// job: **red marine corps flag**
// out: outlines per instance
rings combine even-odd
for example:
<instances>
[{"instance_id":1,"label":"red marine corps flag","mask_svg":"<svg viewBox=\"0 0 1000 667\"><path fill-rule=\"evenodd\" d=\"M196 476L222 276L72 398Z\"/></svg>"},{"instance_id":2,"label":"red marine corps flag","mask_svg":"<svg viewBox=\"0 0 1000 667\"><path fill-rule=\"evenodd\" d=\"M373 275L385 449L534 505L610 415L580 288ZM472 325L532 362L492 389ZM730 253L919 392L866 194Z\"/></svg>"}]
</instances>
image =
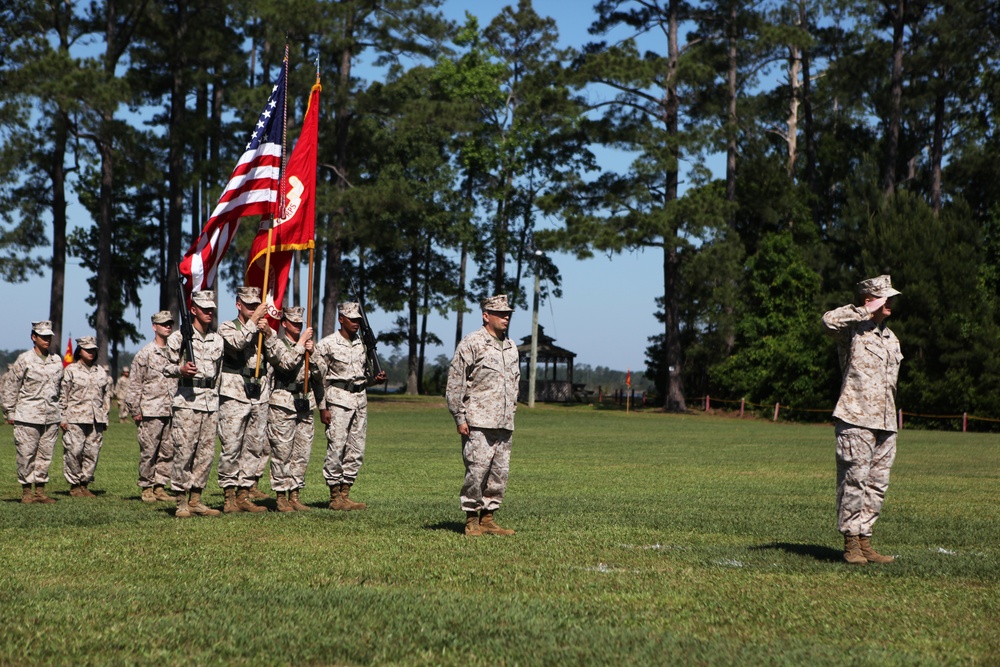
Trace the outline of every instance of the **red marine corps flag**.
<instances>
[{"instance_id":1,"label":"red marine corps flag","mask_svg":"<svg viewBox=\"0 0 1000 667\"><path fill-rule=\"evenodd\" d=\"M64 368L70 364L74 362L74 354L72 342L72 336L71 333L68 339L66 350L62 362Z\"/></svg>"},{"instance_id":2,"label":"red marine corps flag","mask_svg":"<svg viewBox=\"0 0 1000 667\"><path fill-rule=\"evenodd\" d=\"M211 216L179 265L180 274L186 277L185 296L189 299L192 291L210 289L215 282L218 265L234 237L241 217L255 215L271 216L275 211L279 191L285 118L286 81L287 57L246 147L235 168Z\"/></svg>"},{"instance_id":3,"label":"red marine corps flag","mask_svg":"<svg viewBox=\"0 0 1000 667\"><path fill-rule=\"evenodd\" d=\"M284 214L270 225L270 220L264 219L251 247L244 283L250 286L263 286L267 274L267 286L262 292L272 326L276 328L281 318L281 311L294 251L314 248L315 210L315 191L318 132L318 114L321 86L317 82L312 89L301 132L287 165L282 190L284 194Z\"/></svg>"}]
</instances>

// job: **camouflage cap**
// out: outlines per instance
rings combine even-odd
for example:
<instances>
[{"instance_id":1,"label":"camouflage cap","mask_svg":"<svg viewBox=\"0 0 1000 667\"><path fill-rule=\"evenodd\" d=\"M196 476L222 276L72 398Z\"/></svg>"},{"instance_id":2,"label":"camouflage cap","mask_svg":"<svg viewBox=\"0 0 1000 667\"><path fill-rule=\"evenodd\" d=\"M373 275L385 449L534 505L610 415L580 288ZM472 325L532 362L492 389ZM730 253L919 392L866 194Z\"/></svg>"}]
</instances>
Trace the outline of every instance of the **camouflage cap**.
<instances>
[{"instance_id":1,"label":"camouflage cap","mask_svg":"<svg viewBox=\"0 0 1000 667\"><path fill-rule=\"evenodd\" d=\"M97 349L96 337L92 336L84 336L76 339L76 345L78 348L91 349Z\"/></svg>"},{"instance_id":2,"label":"camouflage cap","mask_svg":"<svg viewBox=\"0 0 1000 667\"><path fill-rule=\"evenodd\" d=\"M513 312L514 309L509 306L508 299L506 294L501 294L487 298L482 301L482 309L485 313L487 311L498 312Z\"/></svg>"},{"instance_id":3,"label":"camouflage cap","mask_svg":"<svg viewBox=\"0 0 1000 667\"><path fill-rule=\"evenodd\" d=\"M215 298L215 292L212 290L201 290L192 293L192 302L202 308L207 309L216 309Z\"/></svg>"},{"instance_id":4,"label":"camouflage cap","mask_svg":"<svg viewBox=\"0 0 1000 667\"><path fill-rule=\"evenodd\" d=\"M249 306L250 305L261 303L261 291L259 287L247 286L238 288L237 295L238 300Z\"/></svg>"},{"instance_id":5,"label":"camouflage cap","mask_svg":"<svg viewBox=\"0 0 1000 667\"><path fill-rule=\"evenodd\" d=\"M130 370L129 366L124 366L122 369L122 373L125 374L130 374Z\"/></svg>"},{"instance_id":6,"label":"camouflage cap","mask_svg":"<svg viewBox=\"0 0 1000 667\"><path fill-rule=\"evenodd\" d=\"M33 333L41 336L54 335L54 331L52 329L52 324L50 320L41 320L43 321L32 322L32 331Z\"/></svg>"},{"instance_id":7,"label":"camouflage cap","mask_svg":"<svg viewBox=\"0 0 1000 667\"><path fill-rule=\"evenodd\" d=\"M857 290L859 295L869 295L877 297L890 297L902 294L892 287L890 275L880 275L880 276L862 281L857 284Z\"/></svg>"},{"instance_id":8,"label":"camouflage cap","mask_svg":"<svg viewBox=\"0 0 1000 667\"><path fill-rule=\"evenodd\" d=\"M174 322L173 316L171 312L167 310L161 310L152 315L151 319L152 323L157 324L165 324Z\"/></svg>"},{"instance_id":9,"label":"camouflage cap","mask_svg":"<svg viewBox=\"0 0 1000 667\"><path fill-rule=\"evenodd\" d=\"M282 308L282 320L301 324L304 320L304 308L300 306L293 306L289 307Z\"/></svg>"},{"instance_id":10,"label":"camouflage cap","mask_svg":"<svg viewBox=\"0 0 1000 667\"><path fill-rule=\"evenodd\" d=\"M339 314L349 319L360 318L361 314L360 304L357 302L346 302L339 304Z\"/></svg>"}]
</instances>

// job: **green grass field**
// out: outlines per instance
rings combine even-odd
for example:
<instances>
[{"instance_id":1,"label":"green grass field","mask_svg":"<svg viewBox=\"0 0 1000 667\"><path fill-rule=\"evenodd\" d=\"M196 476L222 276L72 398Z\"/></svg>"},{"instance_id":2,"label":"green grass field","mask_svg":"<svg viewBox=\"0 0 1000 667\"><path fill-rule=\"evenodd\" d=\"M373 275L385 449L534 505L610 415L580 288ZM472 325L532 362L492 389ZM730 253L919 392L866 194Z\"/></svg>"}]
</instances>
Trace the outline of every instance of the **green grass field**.
<instances>
[{"instance_id":1,"label":"green grass field","mask_svg":"<svg viewBox=\"0 0 1000 667\"><path fill-rule=\"evenodd\" d=\"M853 568L840 562L841 540L834 527L833 427L783 425L718 417L599 411L585 406L520 408L507 499L497 519L517 536L464 538L457 496L463 475L458 436L441 400L378 399L371 400L367 460L351 496L370 504L364 513L327 511L321 470L325 441L318 432L304 497L314 512L174 519L171 509L138 501L134 426L114 423L107 435L93 488L98 499L69 499L58 445L49 489L61 502L51 506L19 505L10 426L0 436L0 665L577 665L878 665L1000 665L1000 435L903 431L886 506L875 532L874 546L899 558L894 565ZM223 500L213 472L206 500L219 509Z\"/></svg>"}]
</instances>

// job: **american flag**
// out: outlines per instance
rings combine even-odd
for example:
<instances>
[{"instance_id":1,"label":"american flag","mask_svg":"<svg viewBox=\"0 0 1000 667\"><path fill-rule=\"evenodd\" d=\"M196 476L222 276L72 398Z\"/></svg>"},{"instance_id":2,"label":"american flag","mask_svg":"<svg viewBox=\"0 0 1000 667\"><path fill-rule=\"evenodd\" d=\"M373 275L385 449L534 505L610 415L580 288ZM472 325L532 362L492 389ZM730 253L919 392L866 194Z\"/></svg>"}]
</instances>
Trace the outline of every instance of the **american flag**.
<instances>
[{"instance_id":1,"label":"american flag","mask_svg":"<svg viewBox=\"0 0 1000 667\"><path fill-rule=\"evenodd\" d=\"M280 218L280 212L275 210L279 197L285 108L286 78L284 65L249 140L212 214L199 235L179 264L179 273L187 278L185 286L186 295L189 299L191 292L210 288L214 284L218 265L234 237L241 217L255 215L273 215Z\"/></svg>"}]
</instances>

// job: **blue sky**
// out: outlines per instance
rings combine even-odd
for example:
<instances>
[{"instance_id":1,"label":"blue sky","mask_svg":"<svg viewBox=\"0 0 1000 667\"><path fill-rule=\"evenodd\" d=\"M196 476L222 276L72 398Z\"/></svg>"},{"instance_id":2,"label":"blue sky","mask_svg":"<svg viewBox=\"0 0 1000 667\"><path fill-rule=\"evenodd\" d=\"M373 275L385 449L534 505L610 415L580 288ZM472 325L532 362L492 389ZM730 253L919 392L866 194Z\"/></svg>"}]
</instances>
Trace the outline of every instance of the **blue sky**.
<instances>
[{"instance_id":1,"label":"blue sky","mask_svg":"<svg viewBox=\"0 0 1000 667\"><path fill-rule=\"evenodd\" d=\"M539 322L560 345L577 353L577 363L640 371L644 369L648 337L663 330L654 315L656 298L662 294L662 252L647 251L611 256L602 255L580 261L568 255L553 255L561 272L563 297L544 303L539 312ZM14 325L0 331L0 349L24 349L30 345L30 321L47 318L51 278L44 274L23 284L3 285L9 312L16 313ZM538 13L556 19L562 45L578 46L594 38L586 33L593 18L592 3L563 0L536 0L533 5ZM65 349L65 335L77 337L93 333L87 324L87 313L92 309L85 303L88 274L75 258L68 258L63 336L59 349ZM513 3L496 0L449 0L445 5L446 15L460 21L466 10L476 13L484 26L504 7ZM149 317L157 309L158 287L150 285L140 293L143 304L141 312L129 311L128 318L144 333L150 332ZM431 361L440 353L451 357L455 321L434 316L428 325L446 345L427 351ZM515 340L530 335L531 312L517 312L512 319L510 333ZM373 309L368 316L375 331L388 330L399 313L385 313ZM235 317L234 295L223 293L220 297L220 318ZM78 206L72 206L70 226L93 224L88 215ZM479 325L478 313L465 318L466 334ZM625 167L624 159L617 165L612 155L604 165L618 169ZM523 280L522 289L530 292L533 285L531 277ZM128 344L125 349L135 352L141 345ZM542 221L541 226L558 224L554 221Z\"/></svg>"}]
</instances>

